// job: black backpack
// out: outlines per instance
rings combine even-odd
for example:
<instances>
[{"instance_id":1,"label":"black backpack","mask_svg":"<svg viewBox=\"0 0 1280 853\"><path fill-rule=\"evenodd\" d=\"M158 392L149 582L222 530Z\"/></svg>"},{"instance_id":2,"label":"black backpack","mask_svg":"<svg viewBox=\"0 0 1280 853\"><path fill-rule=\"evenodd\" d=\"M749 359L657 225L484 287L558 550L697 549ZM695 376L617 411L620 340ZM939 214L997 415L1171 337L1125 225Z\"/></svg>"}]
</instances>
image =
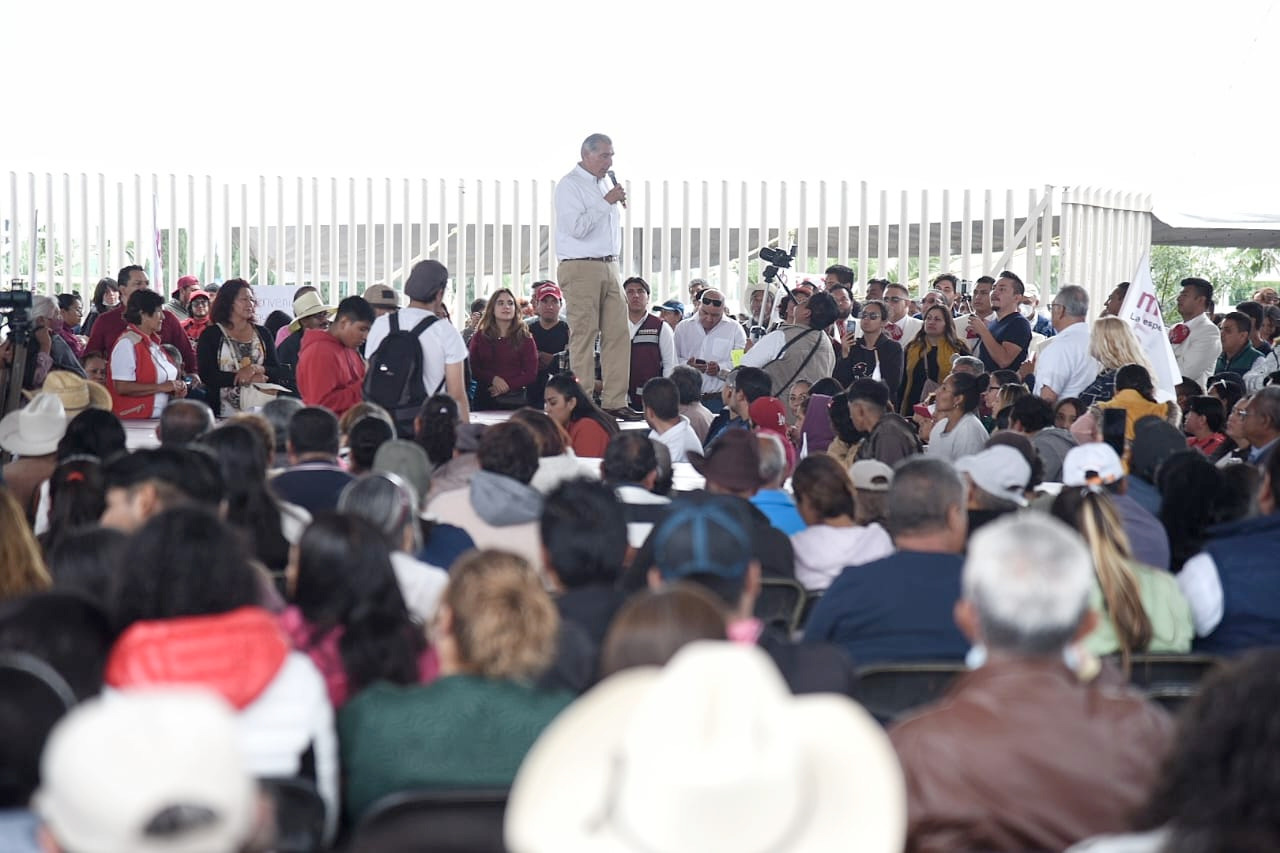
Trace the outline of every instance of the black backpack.
<instances>
[{"instance_id":1,"label":"black backpack","mask_svg":"<svg viewBox=\"0 0 1280 853\"><path fill-rule=\"evenodd\" d=\"M419 337L439 318L433 315L426 317L410 330L400 330L397 311L389 316L390 331L369 359L363 386L363 396L366 401L380 405L392 415L399 438L412 438L414 420L428 396L423 377L423 353ZM444 385L444 379L432 393L438 393Z\"/></svg>"}]
</instances>

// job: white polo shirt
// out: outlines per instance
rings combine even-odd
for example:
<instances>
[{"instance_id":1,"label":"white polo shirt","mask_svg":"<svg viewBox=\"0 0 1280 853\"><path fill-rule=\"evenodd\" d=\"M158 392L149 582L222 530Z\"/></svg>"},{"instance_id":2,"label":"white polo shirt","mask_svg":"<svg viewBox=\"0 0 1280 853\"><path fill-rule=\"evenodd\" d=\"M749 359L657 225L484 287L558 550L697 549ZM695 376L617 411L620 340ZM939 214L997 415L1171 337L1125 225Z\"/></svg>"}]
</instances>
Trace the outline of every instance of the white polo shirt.
<instances>
[{"instance_id":1,"label":"white polo shirt","mask_svg":"<svg viewBox=\"0 0 1280 853\"><path fill-rule=\"evenodd\" d=\"M1048 340L1036 360L1035 371L1036 384L1034 392L1037 396L1046 385L1054 391L1059 398L1074 397L1091 384L1099 372L1100 366L1089 354L1091 333L1088 322L1080 322L1071 325Z\"/></svg>"},{"instance_id":2,"label":"white polo shirt","mask_svg":"<svg viewBox=\"0 0 1280 853\"><path fill-rule=\"evenodd\" d=\"M709 331L705 330L696 315L679 323L674 333L677 361L685 363L692 358L717 363L720 367L719 376L702 375L702 394L718 393L724 386L723 376L732 369L732 352L745 347L746 335L741 325L727 317Z\"/></svg>"}]
</instances>

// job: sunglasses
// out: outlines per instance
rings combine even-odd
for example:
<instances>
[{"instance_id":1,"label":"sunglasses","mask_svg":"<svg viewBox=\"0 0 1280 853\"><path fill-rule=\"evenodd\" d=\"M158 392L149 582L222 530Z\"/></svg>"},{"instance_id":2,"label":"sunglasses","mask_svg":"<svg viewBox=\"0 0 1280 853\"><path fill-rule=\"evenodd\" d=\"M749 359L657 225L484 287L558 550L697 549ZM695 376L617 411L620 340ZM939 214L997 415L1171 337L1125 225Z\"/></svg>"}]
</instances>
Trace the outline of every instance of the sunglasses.
<instances>
[{"instance_id":1,"label":"sunglasses","mask_svg":"<svg viewBox=\"0 0 1280 853\"><path fill-rule=\"evenodd\" d=\"M723 307L723 299L703 298L700 300L702 305L706 305L714 307Z\"/></svg>"}]
</instances>

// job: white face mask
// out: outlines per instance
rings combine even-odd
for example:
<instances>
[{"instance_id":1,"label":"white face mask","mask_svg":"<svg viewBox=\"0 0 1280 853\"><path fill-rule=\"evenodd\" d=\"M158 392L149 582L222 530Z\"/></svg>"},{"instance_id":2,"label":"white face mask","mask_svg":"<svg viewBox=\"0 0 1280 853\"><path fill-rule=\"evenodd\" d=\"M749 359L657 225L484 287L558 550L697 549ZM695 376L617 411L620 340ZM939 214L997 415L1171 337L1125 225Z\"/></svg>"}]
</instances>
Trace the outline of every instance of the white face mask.
<instances>
[{"instance_id":1,"label":"white face mask","mask_svg":"<svg viewBox=\"0 0 1280 853\"><path fill-rule=\"evenodd\" d=\"M1024 303L1019 305L1018 311L1023 317L1029 321L1033 320L1036 315L1035 309L1033 305L1028 303Z\"/></svg>"}]
</instances>

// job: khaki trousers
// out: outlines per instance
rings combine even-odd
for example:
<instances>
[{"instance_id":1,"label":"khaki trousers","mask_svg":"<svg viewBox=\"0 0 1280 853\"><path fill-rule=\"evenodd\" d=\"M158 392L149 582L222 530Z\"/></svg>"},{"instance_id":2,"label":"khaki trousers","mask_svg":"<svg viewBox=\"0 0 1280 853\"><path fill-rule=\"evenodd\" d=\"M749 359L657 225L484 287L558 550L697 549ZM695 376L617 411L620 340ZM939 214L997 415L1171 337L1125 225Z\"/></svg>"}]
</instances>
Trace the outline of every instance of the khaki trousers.
<instances>
[{"instance_id":1,"label":"khaki trousers","mask_svg":"<svg viewBox=\"0 0 1280 853\"><path fill-rule=\"evenodd\" d=\"M631 348L626 303L616 264L607 262L584 260L560 261L557 270L557 282L564 294L570 333L569 344L571 368L589 395L594 383L594 352L597 333L600 337L602 386L601 405L605 410L627 407Z\"/></svg>"}]
</instances>

